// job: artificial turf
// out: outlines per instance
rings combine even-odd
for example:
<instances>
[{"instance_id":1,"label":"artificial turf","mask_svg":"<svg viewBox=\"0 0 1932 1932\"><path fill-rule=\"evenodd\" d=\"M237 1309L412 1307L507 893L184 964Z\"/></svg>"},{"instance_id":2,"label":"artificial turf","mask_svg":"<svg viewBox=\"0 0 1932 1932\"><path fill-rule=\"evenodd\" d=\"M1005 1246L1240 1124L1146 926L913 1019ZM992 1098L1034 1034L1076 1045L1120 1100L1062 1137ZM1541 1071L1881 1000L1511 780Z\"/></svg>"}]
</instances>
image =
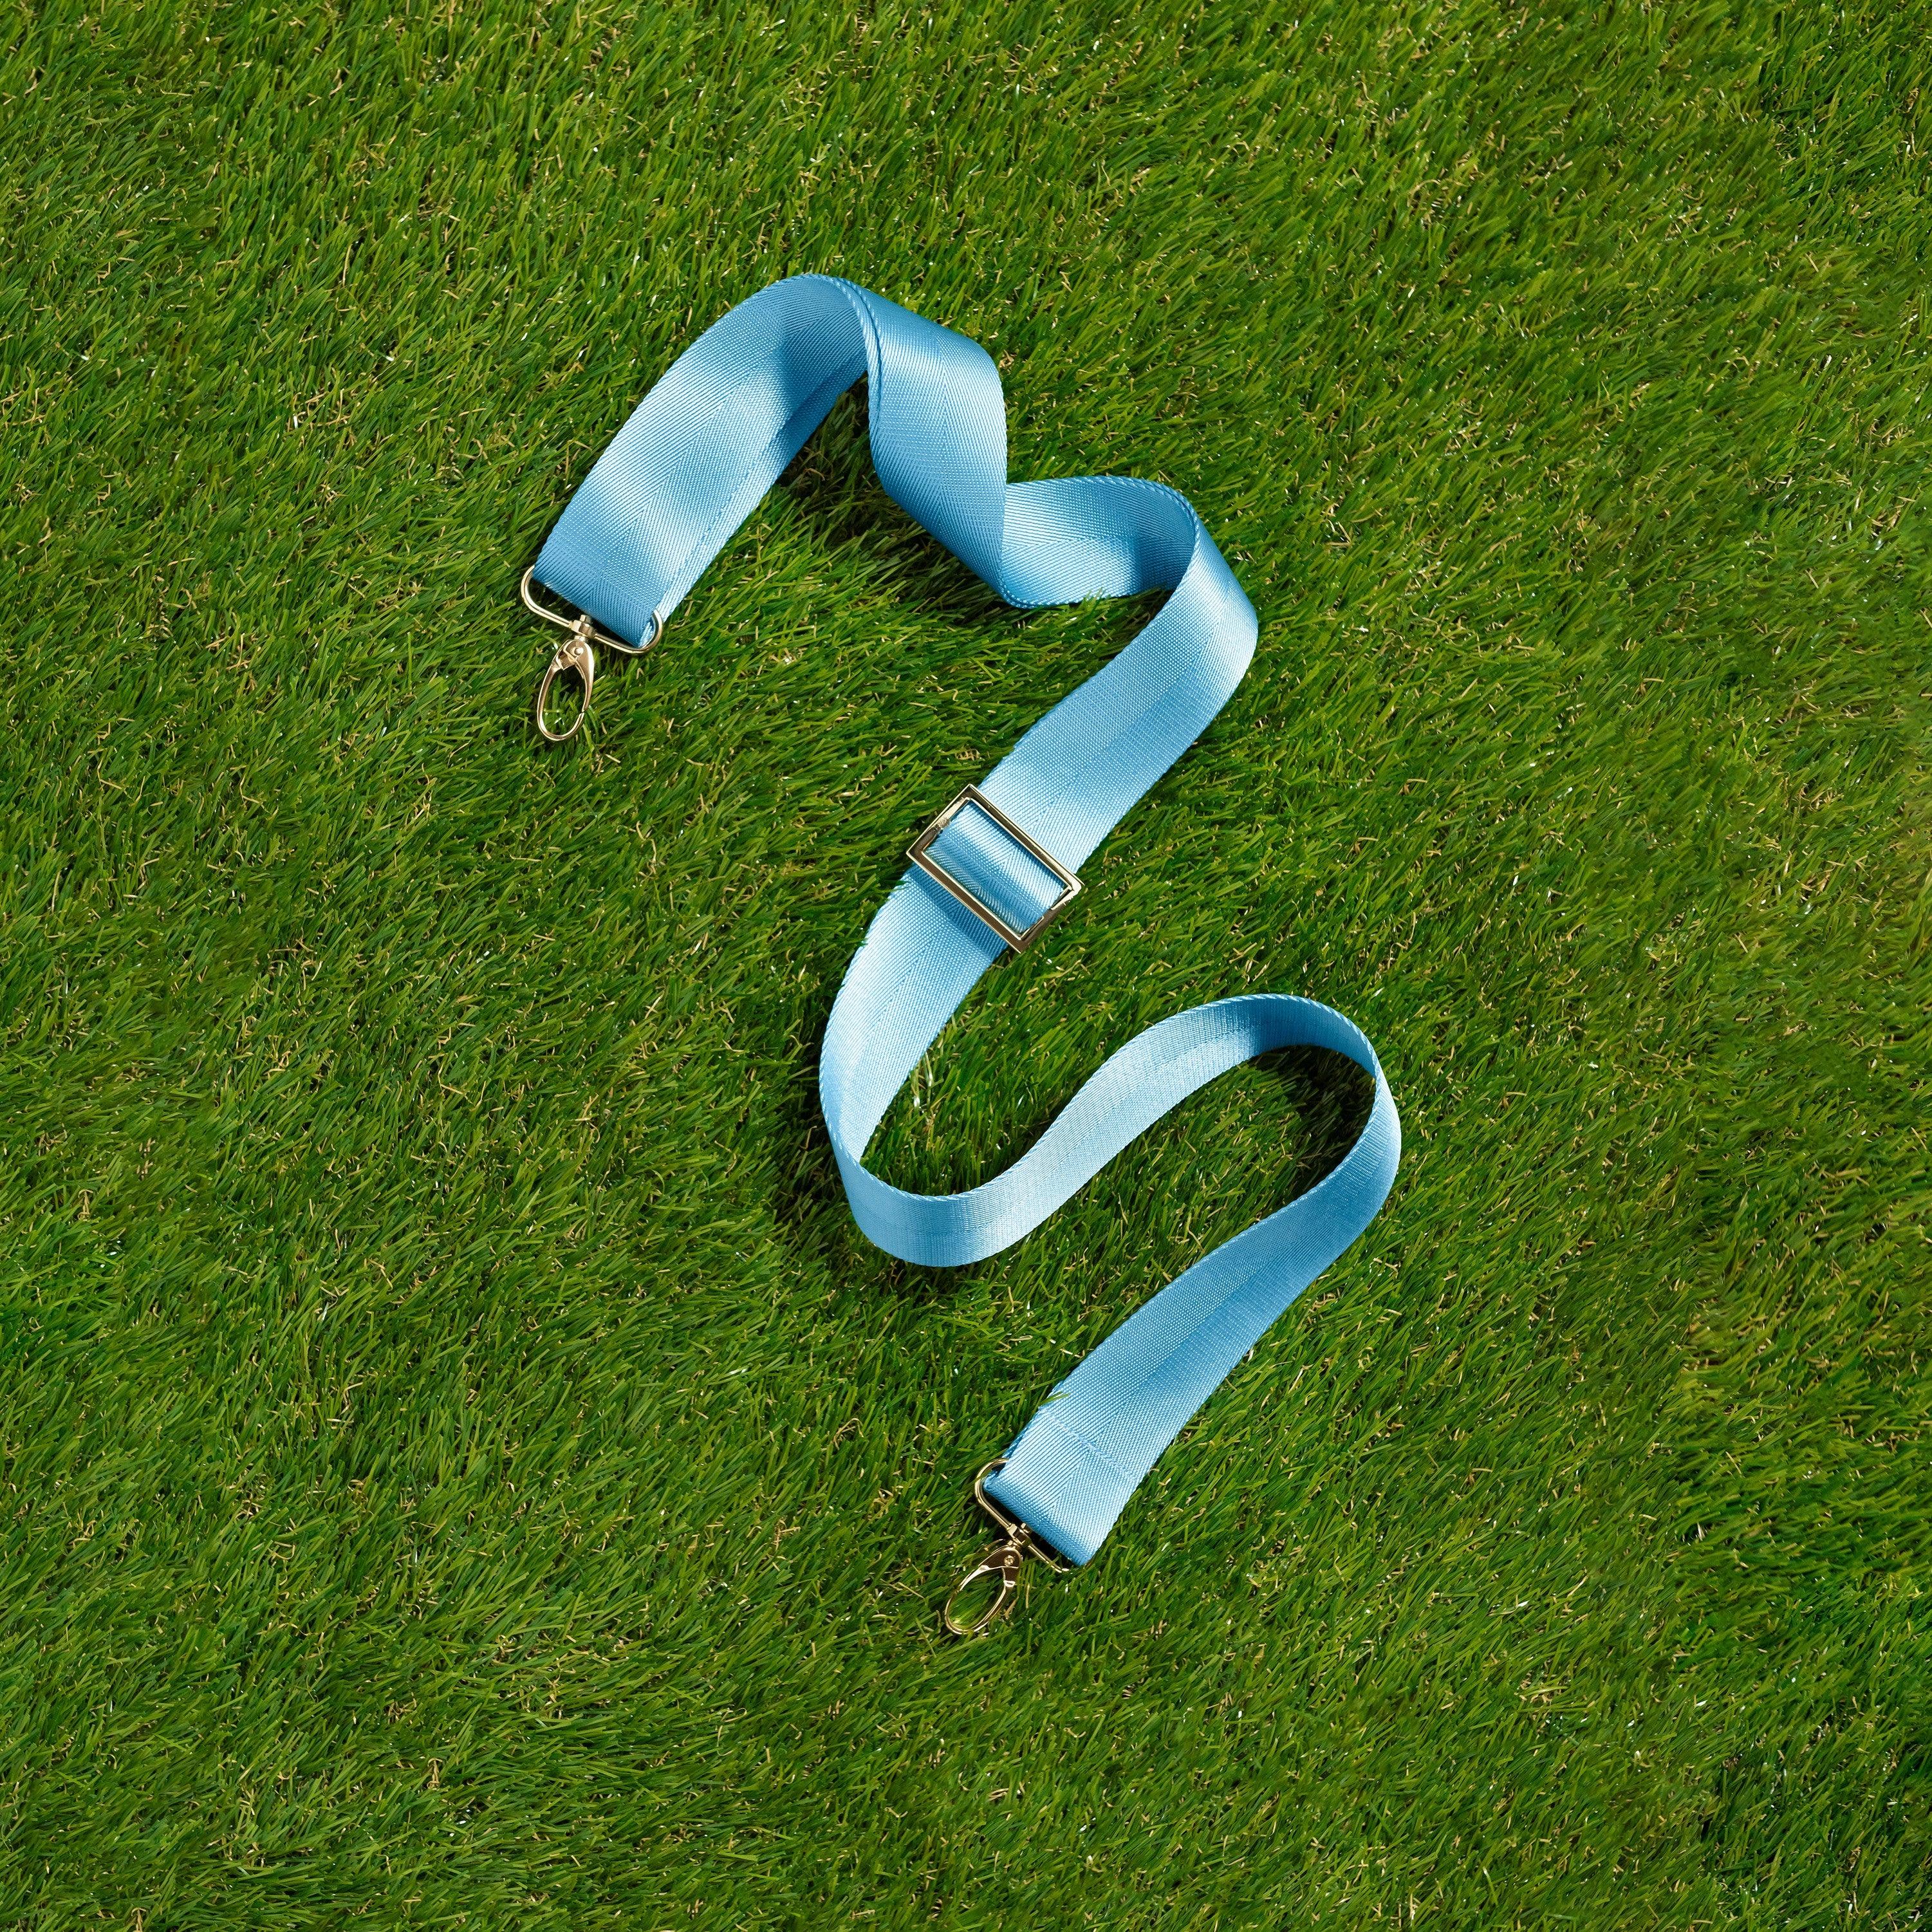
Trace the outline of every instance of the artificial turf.
<instances>
[{"instance_id":1,"label":"artificial turf","mask_svg":"<svg viewBox=\"0 0 1932 1932\"><path fill-rule=\"evenodd\" d=\"M1918 1926L1932 1893L1928 1189L1928 176L1932 11L1923 5L878 7L126 6L13 8L0 65L4 898L0 898L0 1921L18 1927ZM1252 1354L1158 1466L1100 1556L979 1645L942 1640L935 1606L982 1539L966 1487L1071 1362L1177 1271L1322 1171L1360 1118L1360 1088L1312 1056L1232 1075L1177 1112L1019 1246L957 1274L900 1267L853 1230L816 1111L816 1042L845 963L925 818L1130 634L1148 605L1010 611L882 496L850 398L710 572L655 651L600 684L592 742L546 750L527 716L549 641L514 607L515 578L626 410L699 329L771 279L836 271L979 338L1004 368L1016 477L1112 470L1169 482L1199 507L1262 614L1256 666L1219 722L1098 854L1075 911L1028 957L988 976L887 1122L874 1163L906 1185L956 1187L998 1172L1114 1046L1185 1004L1254 988L1312 994L1358 1018L1390 1070L1408 1151L1382 1220Z\"/></svg>"}]
</instances>

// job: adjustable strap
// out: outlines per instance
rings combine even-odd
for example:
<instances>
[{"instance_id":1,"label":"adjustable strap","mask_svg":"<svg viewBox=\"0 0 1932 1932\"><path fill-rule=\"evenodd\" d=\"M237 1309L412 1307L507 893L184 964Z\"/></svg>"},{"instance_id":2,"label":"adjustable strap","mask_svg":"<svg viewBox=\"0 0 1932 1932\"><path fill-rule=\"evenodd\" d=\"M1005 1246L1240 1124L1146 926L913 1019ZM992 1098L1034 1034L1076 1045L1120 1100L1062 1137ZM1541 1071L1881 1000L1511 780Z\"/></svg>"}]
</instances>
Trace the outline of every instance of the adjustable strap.
<instances>
[{"instance_id":1,"label":"adjustable strap","mask_svg":"<svg viewBox=\"0 0 1932 1932\"><path fill-rule=\"evenodd\" d=\"M1370 1118L1346 1159L1317 1186L1207 1256L1150 1300L1054 1390L983 1484L982 1498L1009 1534L981 1567L1010 1582L1020 1555L1046 1546L1078 1564L1090 1559L1160 1450L1277 1316L1367 1226L1391 1186L1400 1149L1396 1108L1368 1040L1339 1012L1300 998L1255 994L1198 1007L1151 1028L1107 1060L1029 1150L998 1178L961 1194L927 1197L893 1187L864 1166L865 1150L896 1092L988 967L1010 946L1028 946L1078 892L1079 866L1218 712L1248 668L1258 631L1254 610L1190 504L1165 486L1110 476L1008 484L1002 391L993 362L976 344L842 279L807 275L778 283L730 311L676 361L638 406L568 505L534 566L535 578L580 610L568 646L588 656L593 618L620 649L643 649L848 386L867 376L872 457L886 492L1010 603L1025 607L1166 590L1163 607L1123 652L1041 718L994 770L950 803L912 847L913 867L886 900L850 965L822 1042L820 1101L854 1216L872 1241L908 1262L956 1266L998 1252L1037 1225L1146 1127L1207 1082L1252 1057L1291 1045L1325 1048L1355 1061L1375 1082Z\"/></svg>"}]
</instances>

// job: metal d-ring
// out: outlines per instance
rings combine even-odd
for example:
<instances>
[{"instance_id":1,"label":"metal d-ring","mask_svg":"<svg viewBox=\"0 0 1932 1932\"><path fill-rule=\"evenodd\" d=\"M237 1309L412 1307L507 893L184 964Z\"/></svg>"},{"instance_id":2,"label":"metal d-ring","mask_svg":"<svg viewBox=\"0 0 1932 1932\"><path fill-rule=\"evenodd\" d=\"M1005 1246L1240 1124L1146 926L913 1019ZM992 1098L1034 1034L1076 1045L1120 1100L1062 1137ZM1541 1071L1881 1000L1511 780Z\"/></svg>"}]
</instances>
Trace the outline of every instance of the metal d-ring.
<instances>
[{"instance_id":1,"label":"metal d-ring","mask_svg":"<svg viewBox=\"0 0 1932 1932\"><path fill-rule=\"evenodd\" d=\"M638 655L658 640L662 626L654 614L650 634L637 645L597 628L589 615L580 612L574 620L548 608L536 600L531 592L534 565L524 572L518 586L521 602L533 614L568 632L570 635L556 650L539 683L536 700L536 722L540 734L550 742L561 742L574 736L583 726L589 712L596 665L593 644L607 645L626 655ZM581 706L569 727L560 732L551 730L546 719L546 706L552 687L558 677L574 673L580 678L583 694Z\"/></svg>"}]
</instances>

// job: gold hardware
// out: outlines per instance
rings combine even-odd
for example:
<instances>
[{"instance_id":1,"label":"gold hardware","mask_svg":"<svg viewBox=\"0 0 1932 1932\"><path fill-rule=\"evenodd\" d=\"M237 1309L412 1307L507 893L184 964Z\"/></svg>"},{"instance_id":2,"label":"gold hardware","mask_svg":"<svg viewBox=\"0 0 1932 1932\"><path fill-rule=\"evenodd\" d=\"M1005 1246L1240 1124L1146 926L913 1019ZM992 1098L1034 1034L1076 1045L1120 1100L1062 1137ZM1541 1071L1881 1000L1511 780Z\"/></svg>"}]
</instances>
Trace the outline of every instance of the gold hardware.
<instances>
[{"instance_id":1,"label":"gold hardware","mask_svg":"<svg viewBox=\"0 0 1932 1932\"><path fill-rule=\"evenodd\" d=\"M988 1550L954 1588L941 1611L944 1625L950 1634L969 1638L983 1634L1007 1611L1018 1586L1023 1552L1012 1542L1004 1540ZM982 1578L997 1575L1000 1587L991 1605L976 1618L967 1621L956 1613L955 1606L961 1598Z\"/></svg>"},{"instance_id":2,"label":"gold hardware","mask_svg":"<svg viewBox=\"0 0 1932 1932\"><path fill-rule=\"evenodd\" d=\"M541 735L552 742L562 742L575 734L588 716L595 674L595 655L586 635L574 632L560 646L543 675L537 690L535 708L536 722ZM545 711L552 687L557 677L573 672L578 675L581 686L581 702L575 717L566 729L560 732L550 728Z\"/></svg>"},{"instance_id":3,"label":"gold hardware","mask_svg":"<svg viewBox=\"0 0 1932 1932\"><path fill-rule=\"evenodd\" d=\"M1020 1586L1023 1562L1029 1557L1036 1558L1057 1574L1064 1574L1072 1567L1023 1521L1007 1514L985 1490L986 1479L1006 1465L1001 1457L982 1467L974 1480L975 1498L1005 1534L987 1550L950 1593L942 1610L942 1624L950 1634L966 1638L983 1634L1010 1610ZM967 1618L956 1614L956 1604L972 1586L986 1577L998 1577L998 1587L992 1604L975 1617Z\"/></svg>"},{"instance_id":4,"label":"gold hardware","mask_svg":"<svg viewBox=\"0 0 1932 1932\"><path fill-rule=\"evenodd\" d=\"M658 640L662 626L653 616L650 632L641 644L635 644L597 628L588 614L581 613L573 619L548 609L536 600L531 592L534 565L524 573L518 587L522 603L535 615L568 632L570 636L558 647L539 684L536 701L536 720L539 733L551 742L561 742L573 736L582 727L589 713L596 668L593 640L628 655L638 655ZM559 677L574 673L582 687L582 701L577 715L568 728L560 732L551 729L546 718L546 706L554 684Z\"/></svg>"},{"instance_id":5,"label":"gold hardware","mask_svg":"<svg viewBox=\"0 0 1932 1932\"><path fill-rule=\"evenodd\" d=\"M1025 951L1082 890L1081 880L1042 847L976 788L968 784L920 835L908 851L907 857L956 901L975 914L1016 952ZM956 817L969 806L982 813L1060 882L1063 890L1058 898L1029 927L1015 928L930 856L928 848Z\"/></svg>"}]
</instances>

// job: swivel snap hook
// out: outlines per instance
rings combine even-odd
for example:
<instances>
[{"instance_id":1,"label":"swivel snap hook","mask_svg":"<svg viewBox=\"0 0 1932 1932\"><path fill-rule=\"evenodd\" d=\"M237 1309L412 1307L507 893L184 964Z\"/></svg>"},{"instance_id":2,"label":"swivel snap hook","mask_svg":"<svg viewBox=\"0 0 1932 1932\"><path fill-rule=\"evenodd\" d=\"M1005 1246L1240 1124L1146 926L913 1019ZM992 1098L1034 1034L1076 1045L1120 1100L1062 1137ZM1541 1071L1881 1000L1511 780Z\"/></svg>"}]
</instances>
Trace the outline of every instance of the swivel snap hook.
<instances>
[{"instance_id":1,"label":"swivel snap hook","mask_svg":"<svg viewBox=\"0 0 1932 1932\"><path fill-rule=\"evenodd\" d=\"M969 1638L982 1634L1010 1610L1019 1588L1023 1563L1030 1556L1059 1574L1072 1567L1026 1523L1008 1514L985 1490L987 1479L1006 1466L1006 1458L998 1458L983 1466L974 1480L974 1498L1004 1533L950 1592L940 1613L944 1628L953 1635ZM962 1597L988 1576L998 1580L992 1602L974 1616L960 1615L956 1609Z\"/></svg>"},{"instance_id":2,"label":"swivel snap hook","mask_svg":"<svg viewBox=\"0 0 1932 1932\"><path fill-rule=\"evenodd\" d=\"M536 720L539 733L549 742L560 742L574 736L583 726L589 712L596 665L592 641L628 655L638 655L656 642L663 626L654 615L649 634L637 644L597 628L589 615L580 612L573 619L548 608L533 596L531 588L535 565L524 572L518 586L521 602L535 615L570 632L569 637L558 647L538 686L536 703ZM561 731L551 729L546 716L548 698L557 678L572 673L578 674L582 688L582 701L575 718Z\"/></svg>"},{"instance_id":3,"label":"swivel snap hook","mask_svg":"<svg viewBox=\"0 0 1932 1932\"><path fill-rule=\"evenodd\" d=\"M1009 1610L1017 1590L1024 1552L1016 1542L1006 1538L988 1550L950 1592L942 1610L942 1622L950 1634L964 1637L981 1636ZM956 1606L982 1579L998 1578L998 1590L989 1604L974 1617L958 1615Z\"/></svg>"},{"instance_id":4,"label":"swivel snap hook","mask_svg":"<svg viewBox=\"0 0 1932 1932\"><path fill-rule=\"evenodd\" d=\"M586 617L555 652L539 683L536 698L535 715L537 728L544 738L552 742L564 742L580 730L589 713L596 671L595 654L589 641L590 620ZM550 692L557 678L574 672L581 685L581 704L569 724L561 731L552 728L546 714Z\"/></svg>"}]
</instances>

